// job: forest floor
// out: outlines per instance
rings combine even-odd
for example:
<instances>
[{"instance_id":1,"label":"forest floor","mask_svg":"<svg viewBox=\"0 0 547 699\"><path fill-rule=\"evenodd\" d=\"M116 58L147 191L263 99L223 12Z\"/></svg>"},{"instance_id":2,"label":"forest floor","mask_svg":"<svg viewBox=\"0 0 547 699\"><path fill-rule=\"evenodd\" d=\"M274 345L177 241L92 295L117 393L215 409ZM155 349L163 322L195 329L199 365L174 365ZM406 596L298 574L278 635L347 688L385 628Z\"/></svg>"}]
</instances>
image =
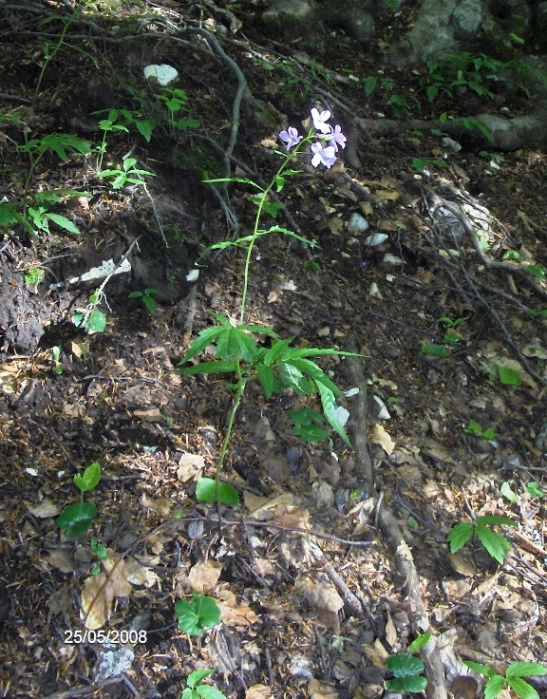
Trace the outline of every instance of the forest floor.
<instances>
[{"instance_id":1,"label":"forest floor","mask_svg":"<svg viewBox=\"0 0 547 699\"><path fill-rule=\"evenodd\" d=\"M405 651L420 629L433 631L452 695L466 699L481 696L481 684L461 662L469 659L503 672L512 663L546 661L547 549L545 535L547 485L546 154L539 152L490 153L464 142L461 151L437 135L405 129L405 119L525 111L532 97L513 89L494 101L461 86L431 102L426 98L428 71L390 68L380 51L401 36L413 16L401 14L380 25L374 48L361 54L342 32L332 32L324 43L274 42L255 21L264 7L249 4L233 32L237 11L174 1L152 11L136 1L131 7L88 3L86 13L68 24L64 5L3 4L0 58L0 198L40 209L39 192L64 189L80 192L38 212L39 235L0 219L0 456L0 697L179 697L192 670L212 668L211 682L230 699L237 697L375 697L383 695L387 656ZM171 35L172 26L196 26L200 19L248 81L231 166L235 176L271 178L280 164L278 130L301 125L313 105L330 108L349 136L355 164L317 172L305 165L284 184L276 223L318 243L314 249L286 235L261 237L252 256L245 322L267 326L300 347L356 349L361 355L367 411L356 415L356 397L341 400L353 418L352 439L365 440L374 473L374 492L367 492L358 458L337 435L315 442L298 440L288 415L291 407L321 408L316 400L285 391L266 401L259 384L250 383L236 420L221 476L241 493L240 504L228 509L195 501L196 480L214 474L234 397L228 374L181 376L176 369L194 337L213 322L212 312L234 319L239 316L245 255L242 245L206 254L198 281L186 279L206 245L252 232L256 191L241 181L213 193L201 180L223 174L222 152L230 141L235 72L202 34ZM452 554L446 538L454 525L481 515L511 516L517 526L491 527L512 543L501 566L474 539ZM76 540L61 533L55 521L65 506L80 499L72 477L97 461L103 478L85 497L99 514L89 531ZM90 268L127 254L134 272L110 277L98 308L108 319L103 332L86 332L72 323L73 313L90 311L89 297L102 282L77 279ZM201 122L174 126L141 72L148 63L174 65L188 100L177 116ZM221 624L192 637L179 628L174 604L196 593L214 597L221 611ZM416 580L404 579L377 520L383 508L391 512L412 557ZM129 152L149 175L116 190L98 171L118 166ZM317 361L344 392L356 387L348 357L330 355ZM351 117L382 118L400 119L398 131L378 139L357 132ZM71 133L66 155L39 146L51 133ZM108 133L97 126L111 108L128 111ZM106 153L79 155L72 146L103 141ZM128 293L156 289L154 312ZM62 230L48 214L64 215L81 233ZM547 698L547 684L538 676L529 681Z\"/></svg>"}]
</instances>

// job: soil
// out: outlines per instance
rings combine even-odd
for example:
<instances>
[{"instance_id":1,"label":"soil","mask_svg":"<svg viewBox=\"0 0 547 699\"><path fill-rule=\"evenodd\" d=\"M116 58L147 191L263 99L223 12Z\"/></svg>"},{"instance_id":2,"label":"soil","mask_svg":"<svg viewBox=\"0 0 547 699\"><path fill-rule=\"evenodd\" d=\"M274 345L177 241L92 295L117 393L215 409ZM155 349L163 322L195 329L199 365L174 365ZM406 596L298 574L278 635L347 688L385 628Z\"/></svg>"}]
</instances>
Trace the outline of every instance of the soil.
<instances>
[{"instance_id":1,"label":"soil","mask_svg":"<svg viewBox=\"0 0 547 699\"><path fill-rule=\"evenodd\" d=\"M388 655L406 651L419 626L393 551L377 526L379 509L390 509L410 549L429 626L444 650L445 681L456 696L481 696L478 676L458 695L454 683L469 673L461 660L474 660L503 672L512 662L545 662L547 579L545 534L547 446L546 233L546 155L538 150L498 154L441 144L438 135L406 131L404 117L526 111L533 98L512 90L493 102L469 90L430 103L420 89L419 71L387 68L378 49L399 39L413 15L399 15L380 26L375 48L361 53L343 33L332 32L323 43L276 42L260 29L260 3L220 10L214 4L170 3L154 10L161 23L138 21L151 8L137 3L110 12L106 2L66 25L66 4L3 5L0 59L0 193L4 201L31 200L30 191L73 190L51 211L67 217L79 228L79 236L54 225L33 235L22 225L5 226L0 248L0 523L0 697L179 697L192 670L211 667L213 683L229 697L382 697ZM181 27L203 22L248 80L231 166L232 174L268 183L279 165L277 131L290 125L299 127L316 101L333 109L360 164L317 171L307 165L286 183L275 223L319 244L314 248L283 234L261 237L252 257L246 322L267 326L301 347L352 348L361 354L368 410L351 432L366 439L374 470L374 493L369 493L355 455L337 435L312 443L297 439L287 410L320 405L287 391L266 400L260 386L250 383L236 418L221 478L238 488L240 505L222 508L195 500L197 477L214 475L233 402L229 374L180 375L177 367L196 335L214 322L213 313L238 318L246 249L209 250L212 244L252 232L255 191L243 182L212 188L202 180L223 176L237 82L234 71L199 33L171 39L167 21ZM113 108L152 117L154 132L149 143L133 124L108 133L106 152L60 157L47 150L28 179L29 155L16 147L50 133L70 133L99 145L104 134L98 123ZM518 526L497 528L512 544L500 566L475 539L454 554L445 540L453 525L480 515L511 516ZM199 129L174 127L141 74L148 62L173 64L188 98L183 117L201 120ZM74 540L61 533L55 518L80 496L72 477L95 461L102 467L102 481L84 498L97 506L98 518L86 534ZM104 332L87 332L72 321L102 282L79 278L108 259L117 266L127 257L132 271L108 278L99 308L108 320ZM196 592L214 597L221 609L221 624L192 637L178 627L174 604ZM392 94L407 96L399 133L377 140L355 131L351 116L378 117ZM129 152L151 176L116 190L98 171L119 166ZM354 387L349 357L329 356L317 361L344 392ZM111 569L89 610L84 599L101 569L92 542L106 546ZM362 80L376 74L394 83L366 95ZM154 313L129 293L153 289ZM546 698L547 684L539 676L528 680ZM455 216L449 203L459 202L469 218ZM68 27L61 48L50 56L64 25ZM121 662L125 652L130 660L119 672L105 665ZM341 401L355 415L355 396Z\"/></svg>"}]
</instances>

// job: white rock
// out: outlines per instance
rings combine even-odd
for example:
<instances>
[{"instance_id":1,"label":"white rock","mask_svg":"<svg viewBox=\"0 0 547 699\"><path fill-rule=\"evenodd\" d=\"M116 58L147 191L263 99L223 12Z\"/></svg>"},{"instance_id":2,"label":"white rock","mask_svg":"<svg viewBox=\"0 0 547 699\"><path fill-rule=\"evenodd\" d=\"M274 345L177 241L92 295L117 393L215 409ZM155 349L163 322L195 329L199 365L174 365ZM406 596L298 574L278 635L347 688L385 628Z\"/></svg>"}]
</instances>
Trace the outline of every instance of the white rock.
<instances>
[{"instance_id":1,"label":"white rock","mask_svg":"<svg viewBox=\"0 0 547 699\"><path fill-rule=\"evenodd\" d=\"M356 212L351 215L349 220L347 224L347 228L350 233L354 235L357 235L366 231L369 227L369 223L360 213Z\"/></svg>"}]
</instances>

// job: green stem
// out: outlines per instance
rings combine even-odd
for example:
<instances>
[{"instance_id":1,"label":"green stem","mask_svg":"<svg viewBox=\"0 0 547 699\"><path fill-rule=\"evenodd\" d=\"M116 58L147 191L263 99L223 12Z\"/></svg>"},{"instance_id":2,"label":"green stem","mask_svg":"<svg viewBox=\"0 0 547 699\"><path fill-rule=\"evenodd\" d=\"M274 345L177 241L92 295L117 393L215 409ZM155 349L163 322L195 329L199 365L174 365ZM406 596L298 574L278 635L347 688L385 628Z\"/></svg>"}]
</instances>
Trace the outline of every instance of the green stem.
<instances>
[{"instance_id":1,"label":"green stem","mask_svg":"<svg viewBox=\"0 0 547 699\"><path fill-rule=\"evenodd\" d=\"M311 139L312 132L300 142L299 147L292 150L286 155L284 160L267 187L263 191L259 201L257 212L255 218L252 235L247 250L244 268L244 276L242 296L240 307L240 323L243 323L246 308L252 252L259 233L259 225L265 202L270 191L289 163L300 151L301 146Z\"/></svg>"},{"instance_id":2,"label":"green stem","mask_svg":"<svg viewBox=\"0 0 547 699\"><path fill-rule=\"evenodd\" d=\"M218 480L227 452L228 445L230 440L233 429L234 421L242 399L247 383L250 378L249 376L244 376L241 369L240 361L238 359L236 369L238 380L237 387L231 412L228 421L223 441L221 447L216 469L215 478L217 481L217 493L218 491Z\"/></svg>"}]
</instances>

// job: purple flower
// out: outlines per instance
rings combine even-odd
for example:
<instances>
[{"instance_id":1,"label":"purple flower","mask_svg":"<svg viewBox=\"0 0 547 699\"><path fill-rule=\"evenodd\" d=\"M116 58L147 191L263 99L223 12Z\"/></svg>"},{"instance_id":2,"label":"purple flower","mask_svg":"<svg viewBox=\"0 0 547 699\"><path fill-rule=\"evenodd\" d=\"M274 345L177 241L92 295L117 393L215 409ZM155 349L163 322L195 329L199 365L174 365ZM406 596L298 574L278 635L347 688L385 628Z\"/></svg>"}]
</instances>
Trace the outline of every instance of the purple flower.
<instances>
[{"instance_id":1,"label":"purple flower","mask_svg":"<svg viewBox=\"0 0 547 699\"><path fill-rule=\"evenodd\" d=\"M339 151L338 150L338 146L345 149L347 139L343 133L342 133L340 125L335 125L334 129L330 135L329 142L330 146L334 147L335 152Z\"/></svg>"},{"instance_id":2,"label":"purple flower","mask_svg":"<svg viewBox=\"0 0 547 699\"><path fill-rule=\"evenodd\" d=\"M326 123L331 117L331 112L327 110L320 112L315 108L311 108L311 112L314 128L322 134L328 134L332 132L332 127Z\"/></svg>"},{"instance_id":3,"label":"purple flower","mask_svg":"<svg viewBox=\"0 0 547 699\"><path fill-rule=\"evenodd\" d=\"M279 133L279 139L285 143L287 152L294 147L303 138L298 133L297 129L293 127L289 126L287 130L284 130Z\"/></svg>"},{"instance_id":4,"label":"purple flower","mask_svg":"<svg viewBox=\"0 0 547 699\"><path fill-rule=\"evenodd\" d=\"M331 145L325 146L320 142L316 142L311 145L311 149L314 154L311 161L312 167L316 167L320 164L322 164L327 168L329 168L336 162L335 147Z\"/></svg>"}]
</instances>

